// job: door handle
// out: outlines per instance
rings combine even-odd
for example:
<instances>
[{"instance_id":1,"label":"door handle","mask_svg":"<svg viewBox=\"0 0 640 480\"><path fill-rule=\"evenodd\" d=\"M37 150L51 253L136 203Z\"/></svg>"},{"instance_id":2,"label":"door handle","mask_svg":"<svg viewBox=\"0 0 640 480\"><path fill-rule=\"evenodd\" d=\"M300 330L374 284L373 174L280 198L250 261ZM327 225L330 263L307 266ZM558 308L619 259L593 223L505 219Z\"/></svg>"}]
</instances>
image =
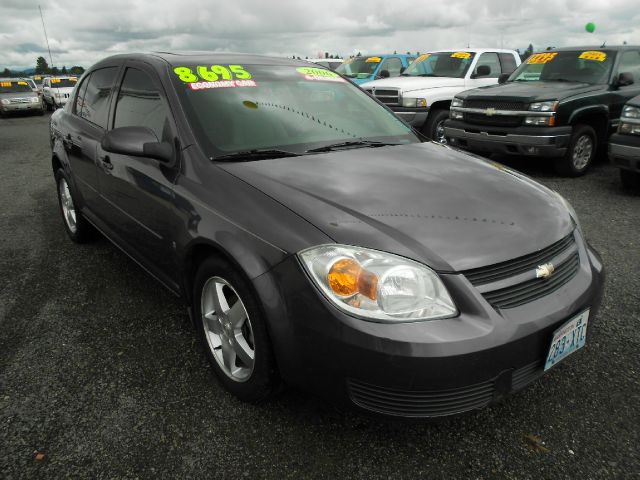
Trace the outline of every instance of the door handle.
<instances>
[{"instance_id":1,"label":"door handle","mask_svg":"<svg viewBox=\"0 0 640 480\"><path fill-rule=\"evenodd\" d=\"M100 160L104 168L108 170L112 170L114 168L113 164L112 164L109 156L108 155L104 155L106 156L100 158Z\"/></svg>"}]
</instances>

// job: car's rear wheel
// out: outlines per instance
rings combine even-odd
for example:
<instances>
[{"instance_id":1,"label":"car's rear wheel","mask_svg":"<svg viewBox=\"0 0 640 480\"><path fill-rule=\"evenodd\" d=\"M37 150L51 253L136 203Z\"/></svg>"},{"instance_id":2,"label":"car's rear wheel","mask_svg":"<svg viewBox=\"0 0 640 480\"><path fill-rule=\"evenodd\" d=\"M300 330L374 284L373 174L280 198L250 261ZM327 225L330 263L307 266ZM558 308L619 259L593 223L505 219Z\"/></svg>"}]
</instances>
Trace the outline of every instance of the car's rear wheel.
<instances>
[{"instance_id":1,"label":"car's rear wheel","mask_svg":"<svg viewBox=\"0 0 640 480\"><path fill-rule=\"evenodd\" d=\"M98 235L95 229L82 215L78 209L71 190L68 179L62 169L58 169L55 174L60 211L66 231L70 238L77 243L83 243L93 240Z\"/></svg>"},{"instance_id":2,"label":"car's rear wheel","mask_svg":"<svg viewBox=\"0 0 640 480\"><path fill-rule=\"evenodd\" d=\"M428 118L421 132L430 139L438 143L445 144L447 143L444 128L444 123L449 117L449 111L444 109L436 109L429 112Z\"/></svg>"},{"instance_id":3,"label":"car's rear wheel","mask_svg":"<svg viewBox=\"0 0 640 480\"><path fill-rule=\"evenodd\" d=\"M280 382L264 318L257 300L244 276L228 262L218 257L210 257L203 262L195 275L192 307L197 331L208 358L219 380L228 391L245 401L256 402L266 399L276 392Z\"/></svg>"},{"instance_id":4,"label":"car's rear wheel","mask_svg":"<svg viewBox=\"0 0 640 480\"><path fill-rule=\"evenodd\" d=\"M562 157L556 160L555 168L558 173L564 176L575 177L583 175L588 169L593 162L597 151L597 137L593 128L587 125L576 125L573 129L573 131L566 154Z\"/></svg>"},{"instance_id":5,"label":"car's rear wheel","mask_svg":"<svg viewBox=\"0 0 640 480\"><path fill-rule=\"evenodd\" d=\"M620 169L620 179L622 184L625 188L632 189L640 189L640 172L633 171L624 169Z\"/></svg>"}]
</instances>

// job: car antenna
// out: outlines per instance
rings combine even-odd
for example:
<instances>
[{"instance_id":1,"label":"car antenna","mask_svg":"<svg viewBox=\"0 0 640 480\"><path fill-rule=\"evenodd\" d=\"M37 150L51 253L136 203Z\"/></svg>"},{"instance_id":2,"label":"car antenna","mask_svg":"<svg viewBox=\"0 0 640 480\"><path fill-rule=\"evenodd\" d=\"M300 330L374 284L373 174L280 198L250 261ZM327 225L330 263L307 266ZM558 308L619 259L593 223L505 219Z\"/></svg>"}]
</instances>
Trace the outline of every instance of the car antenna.
<instances>
[{"instance_id":1,"label":"car antenna","mask_svg":"<svg viewBox=\"0 0 640 480\"><path fill-rule=\"evenodd\" d=\"M604 48L606 44L606 41L604 41L600 48Z\"/></svg>"},{"instance_id":2,"label":"car antenna","mask_svg":"<svg viewBox=\"0 0 640 480\"><path fill-rule=\"evenodd\" d=\"M43 29L47 45L49 55L51 64L51 67L53 67L53 62L51 52L47 35L44 21L42 11L40 5L38 5L39 10L43 27Z\"/></svg>"}]
</instances>

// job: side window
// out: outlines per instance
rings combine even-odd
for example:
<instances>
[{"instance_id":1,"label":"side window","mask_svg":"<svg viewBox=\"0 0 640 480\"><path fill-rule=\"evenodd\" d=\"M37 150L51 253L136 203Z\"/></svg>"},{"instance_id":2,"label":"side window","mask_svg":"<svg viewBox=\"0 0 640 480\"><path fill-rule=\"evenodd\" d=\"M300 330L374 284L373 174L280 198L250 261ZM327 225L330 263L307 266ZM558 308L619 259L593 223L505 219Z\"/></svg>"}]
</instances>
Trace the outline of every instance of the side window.
<instances>
[{"instance_id":1,"label":"side window","mask_svg":"<svg viewBox=\"0 0 640 480\"><path fill-rule=\"evenodd\" d=\"M513 55L509 53L499 53L499 58L503 73L511 74L517 67L515 59Z\"/></svg>"},{"instance_id":2,"label":"side window","mask_svg":"<svg viewBox=\"0 0 640 480\"><path fill-rule=\"evenodd\" d=\"M640 83L640 51L626 51L622 55L618 70L618 74L620 73L627 72L632 74L634 79L634 83L636 84Z\"/></svg>"},{"instance_id":3,"label":"side window","mask_svg":"<svg viewBox=\"0 0 640 480\"><path fill-rule=\"evenodd\" d=\"M77 94L75 100L73 112L77 115L79 115L84 105L84 98L89 81L90 75L88 75L82 82L77 89Z\"/></svg>"},{"instance_id":4,"label":"side window","mask_svg":"<svg viewBox=\"0 0 640 480\"><path fill-rule=\"evenodd\" d=\"M49 87L49 80L50 79L46 78L43 83L43 87Z\"/></svg>"},{"instance_id":5,"label":"side window","mask_svg":"<svg viewBox=\"0 0 640 480\"><path fill-rule=\"evenodd\" d=\"M114 128L129 126L140 126L147 127L153 130L159 140L169 140L170 136L168 116L168 110L161 96L160 92L151 79L145 72L134 68L127 68L118 96L115 114Z\"/></svg>"},{"instance_id":6,"label":"side window","mask_svg":"<svg viewBox=\"0 0 640 480\"><path fill-rule=\"evenodd\" d=\"M398 76L402 68L402 63L400 59L395 57L393 58L389 58L385 60L380 69L380 73L383 70L387 70L391 77Z\"/></svg>"},{"instance_id":7,"label":"side window","mask_svg":"<svg viewBox=\"0 0 640 480\"><path fill-rule=\"evenodd\" d=\"M92 72L88 82L85 93L83 96L82 108L79 113L82 118L84 118L94 124L106 129L112 88L115 82L116 76L118 72L118 67L107 67Z\"/></svg>"},{"instance_id":8,"label":"side window","mask_svg":"<svg viewBox=\"0 0 640 480\"><path fill-rule=\"evenodd\" d=\"M486 52L482 53L478 60L474 73L477 73L478 67L483 66L489 67L490 71L489 75L485 75L480 78L497 78L501 73L501 69L500 64L497 53L491 52Z\"/></svg>"}]
</instances>

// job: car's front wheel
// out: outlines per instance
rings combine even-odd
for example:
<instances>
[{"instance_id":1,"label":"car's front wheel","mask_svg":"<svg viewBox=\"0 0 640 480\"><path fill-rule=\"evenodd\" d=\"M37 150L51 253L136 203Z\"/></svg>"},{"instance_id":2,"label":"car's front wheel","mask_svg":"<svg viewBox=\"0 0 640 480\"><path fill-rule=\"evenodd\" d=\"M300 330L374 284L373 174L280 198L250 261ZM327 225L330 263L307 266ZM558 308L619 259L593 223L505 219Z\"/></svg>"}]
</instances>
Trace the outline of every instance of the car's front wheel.
<instances>
[{"instance_id":1,"label":"car's front wheel","mask_svg":"<svg viewBox=\"0 0 640 480\"><path fill-rule=\"evenodd\" d=\"M565 155L557 160L555 166L557 172L564 176L575 177L583 175L588 169L593 162L597 149L597 137L595 131L591 126L585 125L576 125L573 130L568 149Z\"/></svg>"},{"instance_id":2,"label":"car's front wheel","mask_svg":"<svg viewBox=\"0 0 640 480\"><path fill-rule=\"evenodd\" d=\"M217 257L210 257L203 262L195 275L192 307L197 331L208 358L219 380L225 388L242 400L256 402L266 399L276 392L280 382L263 314L247 280L229 262Z\"/></svg>"},{"instance_id":3,"label":"car's front wheel","mask_svg":"<svg viewBox=\"0 0 640 480\"><path fill-rule=\"evenodd\" d=\"M95 239L97 233L95 229L82 215L79 211L70 188L68 178L61 167L55 173L59 206L65 229L71 240L77 243L83 243Z\"/></svg>"},{"instance_id":4,"label":"car's front wheel","mask_svg":"<svg viewBox=\"0 0 640 480\"><path fill-rule=\"evenodd\" d=\"M437 143L446 144L447 142L445 135L444 124L449 117L449 110L437 109L429 112L428 118L423 128L422 133L429 138Z\"/></svg>"}]
</instances>

